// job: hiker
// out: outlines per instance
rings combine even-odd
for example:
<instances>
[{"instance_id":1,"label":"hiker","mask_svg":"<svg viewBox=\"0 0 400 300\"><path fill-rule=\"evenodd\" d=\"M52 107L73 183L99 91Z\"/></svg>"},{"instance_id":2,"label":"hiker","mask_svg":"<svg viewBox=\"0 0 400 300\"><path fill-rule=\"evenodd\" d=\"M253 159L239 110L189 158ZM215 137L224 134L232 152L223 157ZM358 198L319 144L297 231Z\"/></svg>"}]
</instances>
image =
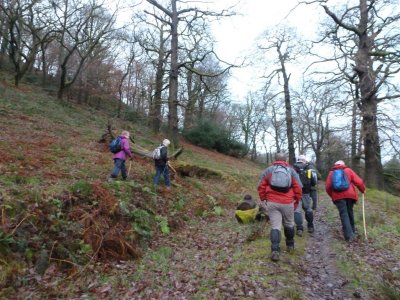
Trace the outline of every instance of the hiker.
<instances>
[{"instance_id":1,"label":"hiker","mask_svg":"<svg viewBox=\"0 0 400 300\"><path fill-rule=\"evenodd\" d=\"M318 192L317 188L318 182L318 178L321 177L321 176L318 171L314 168L312 168L312 174L315 185L311 187L310 195L312 199L312 210L315 211L317 207L318 203Z\"/></svg>"},{"instance_id":2,"label":"hiker","mask_svg":"<svg viewBox=\"0 0 400 300\"><path fill-rule=\"evenodd\" d=\"M361 193L365 193L365 185L363 181L351 168L347 167L343 161L339 159L334 165L328 175L325 186L326 191L331 198L333 202L338 209L342 225L343 234L346 241L352 241L356 235L356 230L354 220L353 206L358 201L358 195L355 188L355 185Z\"/></svg>"},{"instance_id":3,"label":"hiker","mask_svg":"<svg viewBox=\"0 0 400 300\"><path fill-rule=\"evenodd\" d=\"M251 195L247 194L243 197L243 201L237 206L235 213L235 217L237 221L241 224L247 224L252 222L257 221L267 220L266 210L264 205L262 204L258 205Z\"/></svg>"},{"instance_id":4,"label":"hiker","mask_svg":"<svg viewBox=\"0 0 400 300\"><path fill-rule=\"evenodd\" d=\"M245 195L243 200L237 207L235 213L235 217L239 223L244 224L250 223L254 221L258 212L259 209L256 202L253 199L251 195L247 194L248 195Z\"/></svg>"},{"instance_id":5,"label":"hiker","mask_svg":"<svg viewBox=\"0 0 400 300\"><path fill-rule=\"evenodd\" d=\"M294 218L296 226L296 233L298 236L302 236L304 231L302 209L305 213L305 218L307 222L307 228L309 233L314 233L313 212L312 207L311 188L316 186L315 176L312 175L313 171L305 155L299 155L297 160L293 166L295 170L298 174L302 185L302 192L301 205L298 206L294 213Z\"/></svg>"},{"instance_id":6,"label":"hiker","mask_svg":"<svg viewBox=\"0 0 400 300\"><path fill-rule=\"evenodd\" d=\"M114 166L111 173L109 180L110 181L116 180L120 171L121 173L123 181L127 179L127 172L125 164L125 162L128 156L131 160L133 159L133 155L130 149L129 140L130 134L129 132L124 130L119 137L121 139L120 144L120 146L119 146L121 150L113 154Z\"/></svg>"},{"instance_id":7,"label":"hiker","mask_svg":"<svg viewBox=\"0 0 400 300\"><path fill-rule=\"evenodd\" d=\"M153 153L153 158L154 160L156 173L153 180L155 186L157 187L159 184L161 175L163 175L165 184L168 190L169 188L170 190L170 180L168 162L168 146L170 145L170 141L168 139L164 139L162 143L159 147L157 147Z\"/></svg>"},{"instance_id":8,"label":"hiker","mask_svg":"<svg viewBox=\"0 0 400 300\"><path fill-rule=\"evenodd\" d=\"M282 223L283 223L287 249L289 253L294 250L294 209L297 207L302 195L302 186L299 178L296 172L287 162L287 155L284 153L277 153L275 156L275 161L272 165L265 169L261 176L261 181L258 187L258 191L260 199L265 202L267 211L271 225L270 237L271 243L271 261L279 261Z\"/></svg>"}]
</instances>

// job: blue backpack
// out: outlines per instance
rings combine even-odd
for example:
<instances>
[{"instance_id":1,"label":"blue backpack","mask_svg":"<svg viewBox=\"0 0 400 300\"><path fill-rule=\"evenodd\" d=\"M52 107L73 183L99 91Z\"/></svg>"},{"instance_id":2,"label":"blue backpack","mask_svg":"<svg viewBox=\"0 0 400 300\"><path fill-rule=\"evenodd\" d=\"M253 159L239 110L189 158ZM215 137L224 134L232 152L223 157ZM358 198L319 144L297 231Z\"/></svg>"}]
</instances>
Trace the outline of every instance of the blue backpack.
<instances>
[{"instance_id":1,"label":"blue backpack","mask_svg":"<svg viewBox=\"0 0 400 300\"><path fill-rule=\"evenodd\" d=\"M350 183L344 171L344 169L335 169L333 172L331 180L332 184L332 189L335 191L344 191L350 188Z\"/></svg>"},{"instance_id":2,"label":"blue backpack","mask_svg":"<svg viewBox=\"0 0 400 300\"><path fill-rule=\"evenodd\" d=\"M116 153L120 152L122 149L121 141L121 137L119 136L113 140L112 141L109 146L110 151L115 154Z\"/></svg>"}]
</instances>

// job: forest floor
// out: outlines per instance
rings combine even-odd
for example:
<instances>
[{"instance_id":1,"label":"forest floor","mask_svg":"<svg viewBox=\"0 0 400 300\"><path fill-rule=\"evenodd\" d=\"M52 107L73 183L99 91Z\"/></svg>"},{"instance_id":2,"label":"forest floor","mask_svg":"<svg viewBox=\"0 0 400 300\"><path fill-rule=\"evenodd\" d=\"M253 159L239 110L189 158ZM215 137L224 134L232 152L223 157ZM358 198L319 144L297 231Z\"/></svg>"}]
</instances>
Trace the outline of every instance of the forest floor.
<instances>
[{"instance_id":1,"label":"forest floor","mask_svg":"<svg viewBox=\"0 0 400 300\"><path fill-rule=\"evenodd\" d=\"M302 237L295 237L296 241L304 251L298 249L294 254L287 254L283 241L281 242L282 256L279 262L275 263L270 260L270 244L268 240L269 224L237 225L232 214L206 222L195 224L186 228L173 237L156 241L153 245L156 249L169 249L169 257L158 264L149 267L144 260L143 267L137 272L135 283L124 296L133 299L206 299L339 299L368 298L362 291L353 289L349 285L351 279L343 277L338 270L338 261L332 244L340 243L326 219L327 205L332 205L325 195L315 215L315 234Z\"/></svg>"},{"instance_id":2,"label":"forest floor","mask_svg":"<svg viewBox=\"0 0 400 300\"><path fill-rule=\"evenodd\" d=\"M269 224L264 222L250 225L239 225L233 216L234 211L227 211L225 215L194 221L183 228L166 236L161 236L152 242L148 251L141 260L126 262L121 261L113 264L90 266L86 274L81 275L87 278L73 286L65 286L72 294L74 299L90 299L94 297L100 299L395 299L374 290L365 277L365 285L356 284L351 272L343 271L342 263L347 260L354 261L366 271L367 266L361 263L360 258L382 263L381 269L398 270L399 266L388 253L374 251L373 247L361 235L351 244L344 242L340 229L340 223L336 210L326 194L323 194L315 214L315 232L311 234L305 233L303 237L295 237L296 249L294 253L287 254L283 239L281 243L281 260L276 263L270 260ZM373 258L368 257L368 253L373 254ZM360 256L355 261L353 255Z\"/></svg>"},{"instance_id":3,"label":"forest floor","mask_svg":"<svg viewBox=\"0 0 400 300\"><path fill-rule=\"evenodd\" d=\"M92 108L59 102L35 90L21 91L0 83L0 213L0 298L7 299L400 299L400 198L387 193L367 189L365 202L368 233L368 240L363 239L361 205L355 206L355 218L361 236L350 244L344 242L337 210L320 185L320 204L316 212L315 233L295 238L296 250L289 254L282 240L280 261L274 264L270 259L269 224L264 222L240 226L234 217L234 208L246 193L256 195L255 186L262 170L261 166L244 159L238 159L185 143L185 150L174 164L177 171L171 191L155 190L152 181L154 168L153 162L137 156L133 162L129 181L106 182L113 164L106 144L97 142L107 126L108 116ZM115 127L130 130L135 137L135 144L151 150L162 138L152 136L148 128L120 120Z\"/></svg>"}]
</instances>

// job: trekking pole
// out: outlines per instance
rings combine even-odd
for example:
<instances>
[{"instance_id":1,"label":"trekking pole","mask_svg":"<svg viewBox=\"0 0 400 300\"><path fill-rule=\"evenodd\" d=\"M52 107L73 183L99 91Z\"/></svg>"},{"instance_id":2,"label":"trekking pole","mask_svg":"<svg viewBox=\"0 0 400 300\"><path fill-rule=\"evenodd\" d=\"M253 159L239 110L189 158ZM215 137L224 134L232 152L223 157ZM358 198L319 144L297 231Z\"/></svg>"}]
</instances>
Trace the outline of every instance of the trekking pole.
<instances>
[{"instance_id":1,"label":"trekking pole","mask_svg":"<svg viewBox=\"0 0 400 300\"><path fill-rule=\"evenodd\" d=\"M177 172L172 166L169 161L167 163L168 167L172 170L174 174L177 174Z\"/></svg>"},{"instance_id":2,"label":"trekking pole","mask_svg":"<svg viewBox=\"0 0 400 300\"><path fill-rule=\"evenodd\" d=\"M365 240L367 240L366 222L365 215L365 205L364 192L362 195L362 210L363 220L363 224L364 230Z\"/></svg>"},{"instance_id":3,"label":"trekking pole","mask_svg":"<svg viewBox=\"0 0 400 300\"><path fill-rule=\"evenodd\" d=\"M129 177L129 175L131 168L132 160L130 160L129 166L128 170L127 177Z\"/></svg>"}]
</instances>

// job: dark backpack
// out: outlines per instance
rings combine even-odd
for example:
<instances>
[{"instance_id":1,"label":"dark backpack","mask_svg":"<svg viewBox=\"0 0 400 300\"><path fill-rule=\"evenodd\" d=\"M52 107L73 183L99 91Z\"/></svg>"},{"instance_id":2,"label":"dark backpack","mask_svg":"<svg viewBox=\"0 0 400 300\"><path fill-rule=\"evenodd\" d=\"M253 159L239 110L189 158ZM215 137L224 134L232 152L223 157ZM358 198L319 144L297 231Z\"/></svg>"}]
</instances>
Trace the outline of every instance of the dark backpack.
<instances>
[{"instance_id":1,"label":"dark backpack","mask_svg":"<svg viewBox=\"0 0 400 300\"><path fill-rule=\"evenodd\" d=\"M348 179L346 173L345 175L344 169L335 169L333 172L331 179L332 185L332 189L335 191L344 191L350 188L350 183Z\"/></svg>"},{"instance_id":2,"label":"dark backpack","mask_svg":"<svg viewBox=\"0 0 400 300\"><path fill-rule=\"evenodd\" d=\"M274 190L285 193L289 191L292 185L291 175L290 171L287 167L280 165L275 165L271 173L270 184L271 188Z\"/></svg>"},{"instance_id":3,"label":"dark backpack","mask_svg":"<svg viewBox=\"0 0 400 300\"><path fill-rule=\"evenodd\" d=\"M294 165L294 167L299 176L301 182L303 186L302 191L307 194L310 193L312 185L313 186L315 186L315 179L312 175L312 171L309 167L308 169L308 165L301 167L298 165Z\"/></svg>"},{"instance_id":4,"label":"dark backpack","mask_svg":"<svg viewBox=\"0 0 400 300\"><path fill-rule=\"evenodd\" d=\"M122 149L122 144L121 137L119 136L113 140L112 141L109 146L110 151L115 154L116 153L120 152Z\"/></svg>"}]
</instances>

